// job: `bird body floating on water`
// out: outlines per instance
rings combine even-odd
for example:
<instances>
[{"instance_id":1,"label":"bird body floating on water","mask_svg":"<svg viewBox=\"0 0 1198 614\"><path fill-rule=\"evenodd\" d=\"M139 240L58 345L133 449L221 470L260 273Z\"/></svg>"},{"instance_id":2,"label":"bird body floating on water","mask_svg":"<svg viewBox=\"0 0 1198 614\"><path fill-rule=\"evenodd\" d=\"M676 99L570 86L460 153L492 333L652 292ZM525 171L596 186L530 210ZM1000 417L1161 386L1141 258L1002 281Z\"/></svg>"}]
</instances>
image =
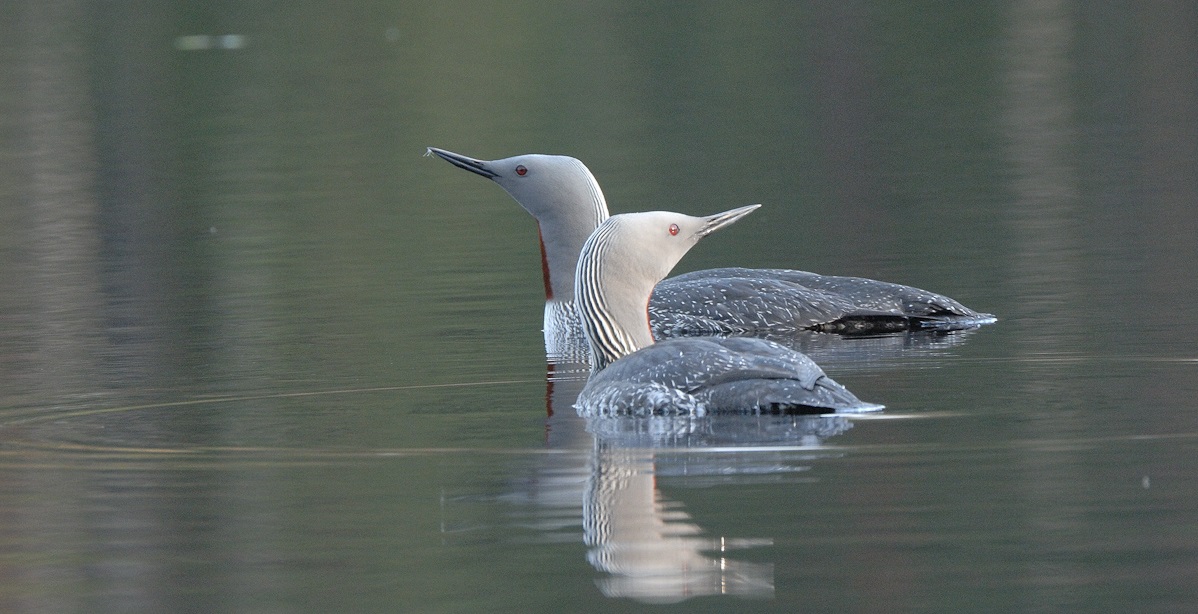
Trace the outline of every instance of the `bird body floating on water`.
<instances>
[{"instance_id":1,"label":"bird body floating on water","mask_svg":"<svg viewBox=\"0 0 1198 614\"><path fill-rule=\"evenodd\" d=\"M760 414L798 414L877 411L883 406L865 403L829 377L807 355L761 338L681 337L655 342L645 306L654 287L698 240L733 223L760 207L756 204L701 218L663 211L615 215L602 222L581 248L573 281L579 319L590 348L593 373L575 403L582 416L696 416L731 413Z\"/></svg>"},{"instance_id":2,"label":"bird body floating on water","mask_svg":"<svg viewBox=\"0 0 1198 614\"><path fill-rule=\"evenodd\" d=\"M783 335L803 330L848 334L870 334L925 328L948 330L971 328L996 321L993 315L973 311L948 297L903 285L855 277L831 276L786 269L719 268L688 273L664 280L654 289L648 308L653 333L656 338L701 335ZM575 267L583 243L610 214L598 181L582 162L569 156L530 154L489 161L476 159L431 146L428 151L456 166L495 181L538 221L546 298L545 321L546 349L565 347L578 341L580 326L573 308Z\"/></svg>"}]
</instances>

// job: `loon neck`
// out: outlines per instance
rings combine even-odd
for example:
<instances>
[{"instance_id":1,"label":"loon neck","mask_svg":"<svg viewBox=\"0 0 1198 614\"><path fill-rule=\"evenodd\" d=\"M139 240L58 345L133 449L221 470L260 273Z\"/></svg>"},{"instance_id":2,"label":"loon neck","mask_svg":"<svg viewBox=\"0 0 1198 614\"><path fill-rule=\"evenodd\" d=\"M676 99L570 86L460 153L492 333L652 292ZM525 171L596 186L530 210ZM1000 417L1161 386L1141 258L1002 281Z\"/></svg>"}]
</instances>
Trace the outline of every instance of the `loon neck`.
<instances>
[{"instance_id":1,"label":"loon neck","mask_svg":"<svg viewBox=\"0 0 1198 614\"><path fill-rule=\"evenodd\" d=\"M591 351L592 366L597 372L624 356L654 343L647 312L647 302L620 301L600 296L587 296L583 294L578 301L578 309L583 320L582 327ZM585 315L590 308L592 316Z\"/></svg>"},{"instance_id":2,"label":"loon neck","mask_svg":"<svg viewBox=\"0 0 1198 614\"><path fill-rule=\"evenodd\" d=\"M575 275L580 252L591 234L609 215L605 199L597 181L580 162L575 161L584 180L572 184L570 189L557 194L550 206L531 206L517 199L536 219L542 259L542 268L546 300L573 301L575 294Z\"/></svg>"},{"instance_id":3,"label":"loon neck","mask_svg":"<svg viewBox=\"0 0 1198 614\"><path fill-rule=\"evenodd\" d=\"M576 304L586 338L592 354L592 368L597 372L622 357L654 343L648 316L648 302L655 282L638 275L627 275L603 266L604 248L603 241L593 241L582 253L578 268L579 278L576 282Z\"/></svg>"}]
</instances>

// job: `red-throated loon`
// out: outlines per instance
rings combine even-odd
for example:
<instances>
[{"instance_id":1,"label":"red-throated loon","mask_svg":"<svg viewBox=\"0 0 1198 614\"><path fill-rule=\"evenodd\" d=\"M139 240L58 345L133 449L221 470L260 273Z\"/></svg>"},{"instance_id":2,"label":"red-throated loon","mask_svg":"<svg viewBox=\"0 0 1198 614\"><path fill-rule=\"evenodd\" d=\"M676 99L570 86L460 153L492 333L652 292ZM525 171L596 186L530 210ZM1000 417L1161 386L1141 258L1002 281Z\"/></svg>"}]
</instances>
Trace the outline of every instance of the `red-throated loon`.
<instances>
[{"instance_id":1,"label":"red-throated loon","mask_svg":"<svg viewBox=\"0 0 1198 614\"><path fill-rule=\"evenodd\" d=\"M756 338L678 337L655 343L645 306L654 287L699 239L742 218L760 206L752 205L705 217L658 211L615 215L600 224L581 249L574 278L576 306L590 350L593 372L575 404L582 416L631 415L702 415L730 413L763 414L796 414L877 411L883 406L865 403L829 377L806 355L768 340Z\"/></svg>"}]
</instances>

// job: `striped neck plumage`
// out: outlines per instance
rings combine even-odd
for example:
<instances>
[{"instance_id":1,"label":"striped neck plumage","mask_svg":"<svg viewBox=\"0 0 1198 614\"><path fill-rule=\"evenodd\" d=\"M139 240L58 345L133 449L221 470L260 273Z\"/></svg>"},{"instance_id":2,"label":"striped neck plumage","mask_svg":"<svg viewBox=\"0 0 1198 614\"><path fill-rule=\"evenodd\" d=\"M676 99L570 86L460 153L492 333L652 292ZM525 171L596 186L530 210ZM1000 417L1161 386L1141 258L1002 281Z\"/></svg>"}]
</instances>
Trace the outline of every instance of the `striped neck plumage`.
<instances>
[{"instance_id":1,"label":"striped neck plumage","mask_svg":"<svg viewBox=\"0 0 1198 614\"><path fill-rule=\"evenodd\" d=\"M575 281L575 302L590 350L593 370L599 371L620 358L654 343L648 320L647 304L654 285L658 280L645 280L634 271L618 270L620 259L609 257L609 236L618 229L613 220L600 226L585 244L580 254Z\"/></svg>"}]
</instances>

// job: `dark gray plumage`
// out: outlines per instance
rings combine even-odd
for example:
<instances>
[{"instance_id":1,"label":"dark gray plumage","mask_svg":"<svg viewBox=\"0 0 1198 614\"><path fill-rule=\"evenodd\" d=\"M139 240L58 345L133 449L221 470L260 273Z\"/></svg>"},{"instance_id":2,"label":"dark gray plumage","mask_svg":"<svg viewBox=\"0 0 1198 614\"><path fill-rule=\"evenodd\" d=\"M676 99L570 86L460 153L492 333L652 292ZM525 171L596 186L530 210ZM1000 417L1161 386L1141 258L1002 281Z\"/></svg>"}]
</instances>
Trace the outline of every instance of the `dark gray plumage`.
<instances>
[{"instance_id":1,"label":"dark gray plumage","mask_svg":"<svg viewBox=\"0 0 1198 614\"><path fill-rule=\"evenodd\" d=\"M693 272L662 280L655 289L649 304L649 313L655 336L670 337L690 335L771 333L776 334L807 330L845 334L870 334L922 328L945 329L970 328L995 321L994 316L976 312L945 296L907 286L863 278L823 275L802 271L781 269L719 268Z\"/></svg>"},{"instance_id":2,"label":"dark gray plumage","mask_svg":"<svg viewBox=\"0 0 1198 614\"><path fill-rule=\"evenodd\" d=\"M606 368L593 374L577 400L576 406L587 416L701 416L711 414L816 414L873 411L882 406L865 403L832 379L806 355L769 341L755 338L736 338L696 337L668 339L643 348L614 362Z\"/></svg>"},{"instance_id":3,"label":"dark gray plumage","mask_svg":"<svg viewBox=\"0 0 1198 614\"><path fill-rule=\"evenodd\" d=\"M584 416L628 415L633 416L699 416L717 413L792 414L875 411L882 406L865 403L827 376L807 355L760 338L673 338L655 344L645 307L652 289L699 239L740 219L758 207L753 205L701 218L666 211L616 215L603 222L582 247L574 280L577 309L591 352L594 371L575 404Z\"/></svg>"}]
</instances>

